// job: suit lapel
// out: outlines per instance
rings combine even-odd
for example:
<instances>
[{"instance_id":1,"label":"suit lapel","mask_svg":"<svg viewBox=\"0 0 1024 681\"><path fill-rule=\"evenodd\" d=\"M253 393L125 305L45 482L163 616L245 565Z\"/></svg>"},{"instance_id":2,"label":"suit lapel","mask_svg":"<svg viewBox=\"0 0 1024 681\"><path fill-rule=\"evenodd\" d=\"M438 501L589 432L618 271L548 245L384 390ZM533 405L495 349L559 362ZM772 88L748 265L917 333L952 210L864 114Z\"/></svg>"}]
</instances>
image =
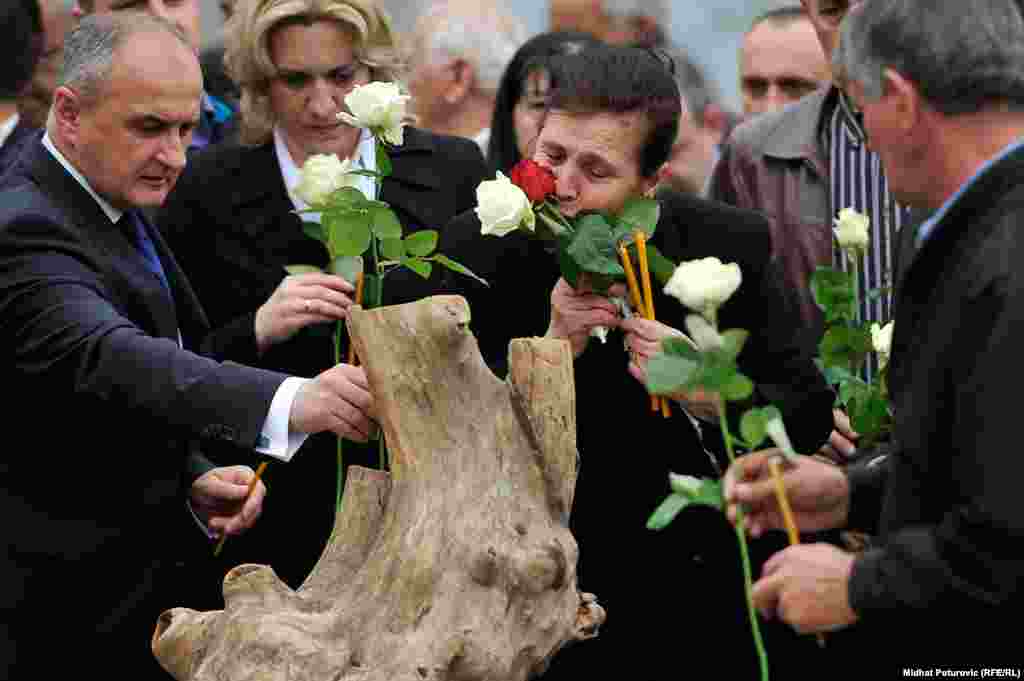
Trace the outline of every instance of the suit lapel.
<instances>
[{"instance_id":1,"label":"suit lapel","mask_svg":"<svg viewBox=\"0 0 1024 681\"><path fill-rule=\"evenodd\" d=\"M150 271L133 243L133 238L112 222L96 201L42 145L38 144L33 153L30 172L33 178L51 196L73 223L84 242L107 256L113 264L117 273L126 279L128 284L121 293L137 309L145 310L147 318L139 318L132 314L129 318L151 335L177 339L178 329L173 302L168 297L166 290L155 274ZM160 257L168 253L165 243ZM127 310L121 311L129 316Z\"/></svg>"}]
</instances>

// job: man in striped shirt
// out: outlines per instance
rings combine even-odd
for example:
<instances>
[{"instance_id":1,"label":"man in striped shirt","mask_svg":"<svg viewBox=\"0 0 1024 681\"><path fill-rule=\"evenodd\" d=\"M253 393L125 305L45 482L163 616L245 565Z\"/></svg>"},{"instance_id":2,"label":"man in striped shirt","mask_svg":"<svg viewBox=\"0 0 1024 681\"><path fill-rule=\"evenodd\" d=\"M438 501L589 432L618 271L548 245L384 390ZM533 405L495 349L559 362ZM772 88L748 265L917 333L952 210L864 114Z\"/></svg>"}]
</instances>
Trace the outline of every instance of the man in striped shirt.
<instances>
[{"instance_id":1,"label":"man in striped shirt","mask_svg":"<svg viewBox=\"0 0 1024 681\"><path fill-rule=\"evenodd\" d=\"M907 219L906 210L891 197L879 157L867 148L857 112L843 90L835 82L784 109L759 115L739 126L724 145L709 186L709 198L767 213L773 230L773 250L800 307L809 342L816 345L822 331L822 321L808 284L815 267L832 264L848 270L849 264L833 242L833 220L842 208L851 208L871 218L870 244L857 270L860 274L859 291L880 292L862 296L861 319L883 323L893 316L890 305L897 237L900 227ZM831 55L837 43L839 24L850 8L862 0L800 0L826 54ZM838 460L854 455L854 438L844 414L836 412L836 430L824 453ZM870 381L877 369L872 357L864 373Z\"/></svg>"}]
</instances>

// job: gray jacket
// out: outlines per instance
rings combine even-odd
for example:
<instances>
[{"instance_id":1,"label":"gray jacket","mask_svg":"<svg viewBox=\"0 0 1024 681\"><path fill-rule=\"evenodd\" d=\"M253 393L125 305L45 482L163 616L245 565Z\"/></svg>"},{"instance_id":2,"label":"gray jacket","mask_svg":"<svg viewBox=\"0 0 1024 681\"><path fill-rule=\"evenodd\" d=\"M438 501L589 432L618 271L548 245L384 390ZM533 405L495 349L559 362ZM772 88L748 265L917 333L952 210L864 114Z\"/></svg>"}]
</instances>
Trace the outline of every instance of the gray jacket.
<instances>
[{"instance_id":1,"label":"gray jacket","mask_svg":"<svg viewBox=\"0 0 1024 681\"><path fill-rule=\"evenodd\" d=\"M802 317L808 325L816 328L820 322L820 312L813 300L809 287L809 279L815 267L832 263L832 229L827 151L823 146L821 134L825 112L832 109L838 92L833 86L818 91L781 110L762 114L738 126L723 146L709 186L709 198L767 214L770 223L773 253L790 287L796 294Z\"/></svg>"}]
</instances>

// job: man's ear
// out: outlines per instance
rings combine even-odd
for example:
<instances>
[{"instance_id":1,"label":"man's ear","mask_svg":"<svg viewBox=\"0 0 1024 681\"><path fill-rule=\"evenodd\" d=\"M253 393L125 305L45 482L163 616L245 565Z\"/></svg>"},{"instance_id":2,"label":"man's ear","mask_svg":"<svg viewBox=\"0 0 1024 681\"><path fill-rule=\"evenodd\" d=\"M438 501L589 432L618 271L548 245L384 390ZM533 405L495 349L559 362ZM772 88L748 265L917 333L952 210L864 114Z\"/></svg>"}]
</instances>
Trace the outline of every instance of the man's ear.
<instances>
[{"instance_id":1,"label":"man's ear","mask_svg":"<svg viewBox=\"0 0 1024 681\"><path fill-rule=\"evenodd\" d=\"M718 104L708 104L705 108L701 127L714 131L720 135L724 135L728 124L728 117L723 109Z\"/></svg>"},{"instance_id":2,"label":"man's ear","mask_svg":"<svg viewBox=\"0 0 1024 681\"><path fill-rule=\"evenodd\" d=\"M894 121L900 130L908 134L917 128L922 114L923 100L917 87L898 72L888 67L883 74L883 97L891 99L893 105Z\"/></svg>"},{"instance_id":3,"label":"man's ear","mask_svg":"<svg viewBox=\"0 0 1024 681\"><path fill-rule=\"evenodd\" d=\"M469 62L463 59L454 59L449 66L452 70L452 81L448 87L445 94L445 100L450 104L455 104L465 99L473 90L475 83L475 69Z\"/></svg>"},{"instance_id":4,"label":"man's ear","mask_svg":"<svg viewBox=\"0 0 1024 681\"><path fill-rule=\"evenodd\" d=\"M81 127L82 105L80 96L68 87L62 86L55 89L51 111L52 123L61 139L65 140L74 146L77 142Z\"/></svg>"}]
</instances>

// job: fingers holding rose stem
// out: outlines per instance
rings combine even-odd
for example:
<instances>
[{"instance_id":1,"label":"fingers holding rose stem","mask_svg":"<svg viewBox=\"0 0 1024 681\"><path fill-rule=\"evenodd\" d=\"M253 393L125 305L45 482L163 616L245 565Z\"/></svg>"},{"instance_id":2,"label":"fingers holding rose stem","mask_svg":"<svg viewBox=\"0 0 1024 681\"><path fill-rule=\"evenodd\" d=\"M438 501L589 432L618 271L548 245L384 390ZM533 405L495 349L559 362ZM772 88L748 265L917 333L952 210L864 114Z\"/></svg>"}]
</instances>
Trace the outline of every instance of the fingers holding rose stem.
<instances>
[{"instance_id":1,"label":"fingers holding rose stem","mask_svg":"<svg viewBox=\"0 0 1024 681\"><path fill-rule=\"evenodd\" d=\"M257 468L253 477L249 483L246 494L242 501L243 506L253 492L269 462L263 461ZM219 556L227 539L227 534L223 534L220 538L214 550L214 556Z\"/></svg>"},{"instance_id":2,"label":"fingers holding rose stem","mask_svg":"<svg viewBox=\"0 0 1024 681\"><path fill-rule=\"evenodd\" d=\"M779 464L778 457L771 457L768 462L771 475L774 483L777 500L789 541L790 545L796 545L800 543L799 533L785 489ZM824 648L825 642L824 634L817 633L817 641L819 646Z\"/></svg>"},{"instance_id":3,"label":"fingers holding rose stem","mask_svg":"<svg viewBox=\"0 0 1024 681\"><path fill-rule=\"evenodd\" d=\"M364 286L364 276L363 272L358 272L356 279L356 288L353 303L361 306ZM350 338L349 342L348 357L347 363L354 366L357 360L355 353L355 347Z\"/></svg>"}]
</instances>

